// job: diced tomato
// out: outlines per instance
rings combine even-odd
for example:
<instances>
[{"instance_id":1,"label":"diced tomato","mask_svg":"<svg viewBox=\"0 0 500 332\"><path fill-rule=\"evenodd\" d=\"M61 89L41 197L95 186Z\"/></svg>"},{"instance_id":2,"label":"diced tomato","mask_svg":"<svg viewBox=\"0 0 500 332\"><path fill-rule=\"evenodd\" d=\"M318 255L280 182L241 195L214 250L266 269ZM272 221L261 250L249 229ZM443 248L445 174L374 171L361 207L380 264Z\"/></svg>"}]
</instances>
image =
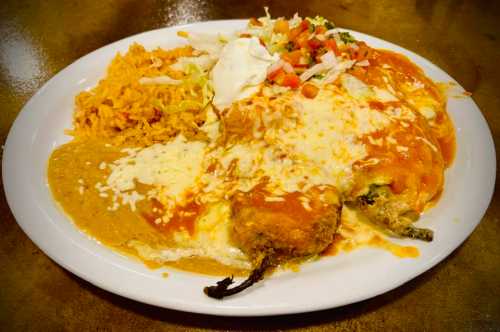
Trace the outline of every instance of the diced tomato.
<instances>
[{"instance_id":1,"label":"diced tomato","mask_svg":"<svg viewBox=\"0 0 500 332\"><path fill-rule=\"evenodd\" d=\"M302 31L300 27L301 26L294 28L289 31L288 36L289 41L294 41L296 38Z\"/></svg>"},{"instance_id":2,"label":"diced tomato","mask_svg":"<svg viewBox=\"0 0 500 332\"><path fill-rule=\"evenodd\" d=\"M315 33L320 34L322 34L328 30L323 26L317 26L315 29Z\"/></svg>"},{"instance_id":3,"label":"diced tomato","mask_svg":"<svg viewBox=\"0 0 500 332\"><path fill-rule=\"evenodd\" d=\"M287 34L289 31L289 22L283 19L277 19L274 26L273 31L276 33L280 33Z\"/></svg>"},{"instance_id":4,"label":"diced tomato","mask_svg":"<svg viewBox=\"0 0 500 332\"><path fill-rule=\"evenodd\" d=\"M289 74L285 74L283 78L283 82L280 84L283 86L289 87L293 89L297 89L300 85L300 78L295 74L291 73Z\"/></svg>"},{"instance_id":5,"label":"diced tomato","mask_svg":"<svg viewBox=\"0 0 500 332\"><path fill-rule=\"evenodd\" d=\"M284 73L284 71L282 67L281 67L276 70L269 73L268 72L267 79L271 80L276 80L279 74Z\"/></svg>"},{"instance_id":6,"label":"diced tomato","mask_svg":"<svg viewBox=\"0 0 500 332\"><path fill-rule=\"evenodd\" d=\"M312 84L308 83L304 85L303 86L301 92L307 98L314 99L317 95L319 91L319 88Z\"/></svg>"},{"instance_id":7,"label":"diced tomato","mask_svg":"<svg viewBox=\"0 0 500 332\"><path fill-rule=\"evenodd\" d=\"M337 56L340 55L340 52L337 45L336 41L333 39L329 39L325 41L324 44L326 48L332 50Z\"/></svg>"},{"instance_id":8,"label":"diced tomato","mask_svg":"<svg viewBox=\"0 0 500 332\"><path fill-rule=\"evenodd\" d=\"M306 63L299 63L295 65L294 66L294 67L299 68L309 68L310 66L310 64Z\"/></svg>"},{"instance_id":9,"label":"diced tomato","mask_svg":"<svg viewBox=\"0 0 500 332\"><path fill-rule=\"evenodd\" d=\"M291 52L285 53L283 53L281 57L283 60L289 63L293 66L297 65L299 62L302 55L302 53L300 50L296 50Z\"/></svg>"},{"instance_id":10,"label":"diced tomato","mask_svg":"<svg viewBox=\"0 0 500 332\"><path fill-rule=\"evenodd\" d=\"M309 31L303 31L294 41L297 47L301 48L303 47L307 47L308 45L309 38L310 34Z\"/></svg>"},{"instance_id":11,"label":"diced tomato","mask_svg":"<svg viewBox=\"0 0 500 332\"><path fill-rule=\"evenodd\" d=\"M307 31L308 31L309 27L309 23L307 20L303 20L300 25L294 28L289 30L288 37L289 41L295 41L295 40L302 32Z\"/></svg>"},{"instance_id":12,"label":"diced tomato","mask_svg":"<svg viewBox=\"0 0 500 332\"><path fill-rule=\"evenodd\" d=\"M313 38L308 40L308 46L312 49L314 50L317 49L322 46L322 45L321 41L315 38Z\"/></svg>"},{"instance_id":13,"label":"diced tomato","mask_svg":"<svg viewBox=\"0 0 500 332\"><path fill-rule=\"evenodd\" d=\"M300 23L300 27L302 31L306 31L309 30L309 26L310 24L308 20L302 20L301 25Z\"/></svg>"},{"instance_id":14,"label":"diced tomato","mask_svg":"<svg viewBox=\"0 0 500 332\"><path fill-rule=\"evenodd\" d=\"M380 110L384 110L384 108L385 108L383 103L379 101L370 101L369 104L370 108Z\"/></svg>"}]
</instances>

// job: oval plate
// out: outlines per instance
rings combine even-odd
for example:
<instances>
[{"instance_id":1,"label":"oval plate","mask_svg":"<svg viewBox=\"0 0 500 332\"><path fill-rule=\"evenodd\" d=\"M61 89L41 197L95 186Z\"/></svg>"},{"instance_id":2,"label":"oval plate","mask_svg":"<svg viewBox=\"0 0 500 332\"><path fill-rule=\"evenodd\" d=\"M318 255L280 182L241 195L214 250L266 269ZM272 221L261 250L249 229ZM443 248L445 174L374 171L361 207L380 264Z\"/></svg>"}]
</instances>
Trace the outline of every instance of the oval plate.
<instances>
[{"instance_id":1,"label":"oval plate","mask_svg":"<svg viewBox=\"0 0 500 332\"><path fill-rule=\"evenodd\" d=\"M46 173L47 161L53 149L70 140L63 131L71 126L74 98L78 92L93 87L104 74L106 68L117 52L126 52L131 43L137 42L148 48L177 46L185 42L175 34L178 30L213 32L225 32L243 28L247 20L228 20L207 22L161 29L132 36L99 49L81 58L57 74L40 89L23 108L10 130L3 155L3 179L8 202L18 223L27 235L51 258L66 269L97 286L117 294L139 301L167 308L207 314L246 316L269 315L305 312L341 306L376 296L397 287L434 266L460 245L479 223L489 204L495 183L496 160L492 137L486 122L476 105L470 97L449 98L448 109L456 129L457 143L456 159L451 168L447 170L445 190L438 204L423 216L418 224L435 230L435 238L432 243L404 240L396 242L419 247L421 254L417 259L400 259L383 250L366 248L303 265L299 273L289 272L277 273L243 293L221 301L210 299L203 294L202 288L221 279L168 269L150 270L142 264L112 251L80 232L61 211L53 200L47 184ZM417 64L435 81L456 82L442 70L420 56L388 42L361 33L351 32L354 36L374 47L388 49L404 54ZM161 274L165 271L170 273L166 280Z\"/></svg>"}]
</instances>

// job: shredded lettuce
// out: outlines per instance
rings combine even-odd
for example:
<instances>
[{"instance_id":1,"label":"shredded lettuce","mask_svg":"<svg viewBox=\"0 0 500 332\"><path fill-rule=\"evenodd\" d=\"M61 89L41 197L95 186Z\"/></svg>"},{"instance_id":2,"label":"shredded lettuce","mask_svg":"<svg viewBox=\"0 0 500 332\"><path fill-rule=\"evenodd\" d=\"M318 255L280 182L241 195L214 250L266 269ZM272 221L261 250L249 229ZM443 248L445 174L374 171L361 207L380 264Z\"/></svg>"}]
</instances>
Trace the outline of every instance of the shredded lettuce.
<instances>
[{"instance_id":1,"label":"shredded lettuce","mask_svg":"<svg viewBox=\"0 0 500 332\"><path fill-rule=\"evenodd\" d=\"M201 70L205 71L209 71L217 61L217 58L208 54L203 54L203 55L192 57L182 57L178 58L176 62L169 67L175 70L181 71L185 71L186 66L191 63L199 66Z\"/></svg>"},{"instance_id":2,"label":"shredded lettuce","mask_svg":"<svg viewBox=\"0 0 500 332\"><path fill-rule=\"evenodd\" d=\"M189 93L195 98L199 96L199 92L195 90L201 89L201 101L195 100L182 100L179 104L171 105L164 105L162 101L158 99L152 101L153 106L159 109L163 112L170 113L176 113L196 109L203 109L212 101L214 93L212 85L207 73L195 63L186 63L185 68L186 76L181 83L187 88Z\"/></svg>"},{"instance_id":3,"label":"shredded lettuce","mask_svg":"<svg viewBox=\"0 0 500 332\"><path fill-rule=\"evenodd\" d=\"M321 26L325 25L325 23L329 21L324 18L325 17L319 16L317 16L313 18L309 17L308 17L305 19L315 26Z\"/></svg>"},{"instance_id":4,"label":"shredded lettuce","mask_svg":"<svg viewBox=\"0 0 500 332\"><path fill-rule=\"evenodd\" d=\"M273 33L270 39L268 44L266 44L268 51L272 54L276 53L276 52L280 53L286 50L288 42L288 36L284 34L280 33Z\"/></svg>"},{"instance_id":5,"label":"shredded lettuce","mask_svg":"<svg viewBox=\"0 0 500 332\"><path fill-rule=\"evenodd\" d=\"M299 13L295 13L293 17L293 18L288 21L289 23L289 27L292 28L298 27L301 23L302 22L302 18L297 14Z\"/></svg>"},{"instance_id":6,"label":"shredded lettuce","mask_svg":"<svg viewBox=\"0 0 500 332\"><path fill-rule=\"evenodd\" d=\"M328 30L335 28L335 25L331 22L325 18L321 16L317 16L313 18L307 17L306 20L310 22L314 27L319 26L323 26Z\"/></svg>"},{"instance_id":7,"label":"shredded lettuce","mask_svg":"<svg viewBox=\"0 0 500 332\"><path fill-rule=\"evenodd\" d=\"M214 94L212 85L211 81L208 76L208 74L203 71L197 64L191 63L186 66L187 79L185 80L187 85L192 85L201 87L202 95L202 106L203 108L209 104L213 98Z\"/></svg>"}]
</instances>

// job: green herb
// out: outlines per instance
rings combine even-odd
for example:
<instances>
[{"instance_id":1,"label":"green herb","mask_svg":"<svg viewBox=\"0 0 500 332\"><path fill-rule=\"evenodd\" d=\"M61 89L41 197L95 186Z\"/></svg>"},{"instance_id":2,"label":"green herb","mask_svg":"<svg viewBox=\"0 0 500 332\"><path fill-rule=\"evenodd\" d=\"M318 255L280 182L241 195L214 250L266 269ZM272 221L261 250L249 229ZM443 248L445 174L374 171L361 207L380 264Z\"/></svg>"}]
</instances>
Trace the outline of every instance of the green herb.
<instances>
[{"instance_id":1,"label":"green herb","mask_svg":"<svg viewBox=\"0 0 500 332\"><path fill-rule=\"evenodd\" d=\"M285 49L290 52L294 49L295 45L292 41L290 41L285 45Z\"/></svg>"},{"instance_id":2,"label":"green herb","mask_svg":"<svg viewBox=\"0 0 500 332\"><path fill-rule=\"evenodd\" d=\"M335 25L331 22L327 20L324 25L327 30L330 30L335 28Z\"/></svg>"},{"instance_id":3,"label":"green herb","mask_svg":"<svg viewBox=\"0 0 500 332\"><path fill-rule=\"evenodd\" d=\"M356 42L355 38L351 36L349 32L340 32L339 35L340 39L346 44L352 43Z\"/></svg>"}]
</instances>

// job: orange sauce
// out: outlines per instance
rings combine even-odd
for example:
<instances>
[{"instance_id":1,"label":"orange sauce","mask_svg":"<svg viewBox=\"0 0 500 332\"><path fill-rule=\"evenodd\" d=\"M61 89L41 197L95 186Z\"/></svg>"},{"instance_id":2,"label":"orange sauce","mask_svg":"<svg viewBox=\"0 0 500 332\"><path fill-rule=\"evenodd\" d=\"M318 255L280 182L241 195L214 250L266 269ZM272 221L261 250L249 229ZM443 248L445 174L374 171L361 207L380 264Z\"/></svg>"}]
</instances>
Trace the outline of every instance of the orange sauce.
<instances>
[{"instance_id":1,"label":"orange sauce","mask_svg":"<svg viewBox=\"0 0 500 332\"><path fill-rule=\"evenodd\" d=\"M324 252L321 253L321 256L334 256L342 251L346 252L350 252L358 248L366 246L371 247L382 249L388 251L395 256L402 258L417 258L420 254L418 248L411 246L404 246L393 243L386 239L378 235L372 236L368 241L361 243L354 243L345 239L342 235L336 234L333 241Z\"/></svg>"},{"instance_id":2,"label":"orange sauce","mask_svg":"<svg viewBox=\"0 0 500 332\"><path fill-rule=\"evenodd\" d=\"M305 221L313 218L313 212L305 209L301 203L300 198L303 194L296 192L292 193L289 193L281 197L285 200L274 202L269 202L264 199L265 195L254 195L252 205L260 208L264 208L294 216L297 219Z\"/></svg>"},{"instance_id":3,"label":"orange sauce","mask_svg":"<svg viewBox=\"0 0 500 332\"><path fill-rule=\"evenodd\" d=\"M270 197L269 193L264 190L262 185L258 185L255 189L248 193L237 195L235 204L241 203L263 209L269 210L288 215L299 221L307 222L326 212L326 205L318 199L318 195L324 191L315 188L310 190L306 196L304 193L298 192L286 193L278 198L282 200L266 200L266 197ZM304 200L306 200L310 207L310 209L305 207Z\"/></svg>"},{"instance_id":4,"label":"orange sauce","mask_svg":"<svg viewBox=\"0 0 500 332\"><path fill-rule=\"evenodd\" d=\"M390 251L394 255L401 258L415 258L419 256L419 251L416 247L408 246L403 246L395 244L377 235L372 238L368 244L370 246L376 247Z\"/></svg>"},{"instance_id":5,"label":"orange sauce","mask_svg":"<svg viewBox=\"0 0 500 332\"><path fill-rule=\"evenodd\" d=\"M426 203L440 191L444 181L444 172L445 165L440 151L433 149L421 140L416 140L416 137L422 137L439 149L439 144L436 142L423 119L420 118L409 124L407 128L403 128L396 124L382 131L375 132L371 137L384 143L380 144L373 144L368 137L361 138L367 149L368 156L365 160L376 158L378 163L365 165L364 161L355 163L355 167L363 172L368 179L382 175L391 179L390 188L396 194L400 194L409 189L414 193L415 211L422 211ZM385 140L380 139L390 136L396 140L398 144L390 144ZM397 150L397 146L403 146L408 149L402 154Z\"/></svg>"},{"instance_id":6,"label":"orange sauce","mask_svg":"<svg viewBox=\"0 0 500 332\"><path fill-rule=\"evenodd\" d=\"M190 202L184 206L177 206L174 211L172 216L168 222L158 222L164 215L164 207L158 200L154 199L151 202L151 208L150 212L143 212L141 213L144 219L156 229L161 232L167 234L171 234L176 231L184 229L191 235L194 235L195 229L195 223L197 218L203 211L202 206L193 201Z\"/></svg>"},{"instance_id":7,"label":"orange sauce","mask_svg":"<svg viewBox=\"0 0 500 332\"><path fill-rule=\"evenodd\" d=\"M452 163L454 159L455 155L456 147L456 141L454 133L453 133L449 135L441 138L438 138L438 140L446 167L449 167Z\"/></svg>"}]
</instances>

